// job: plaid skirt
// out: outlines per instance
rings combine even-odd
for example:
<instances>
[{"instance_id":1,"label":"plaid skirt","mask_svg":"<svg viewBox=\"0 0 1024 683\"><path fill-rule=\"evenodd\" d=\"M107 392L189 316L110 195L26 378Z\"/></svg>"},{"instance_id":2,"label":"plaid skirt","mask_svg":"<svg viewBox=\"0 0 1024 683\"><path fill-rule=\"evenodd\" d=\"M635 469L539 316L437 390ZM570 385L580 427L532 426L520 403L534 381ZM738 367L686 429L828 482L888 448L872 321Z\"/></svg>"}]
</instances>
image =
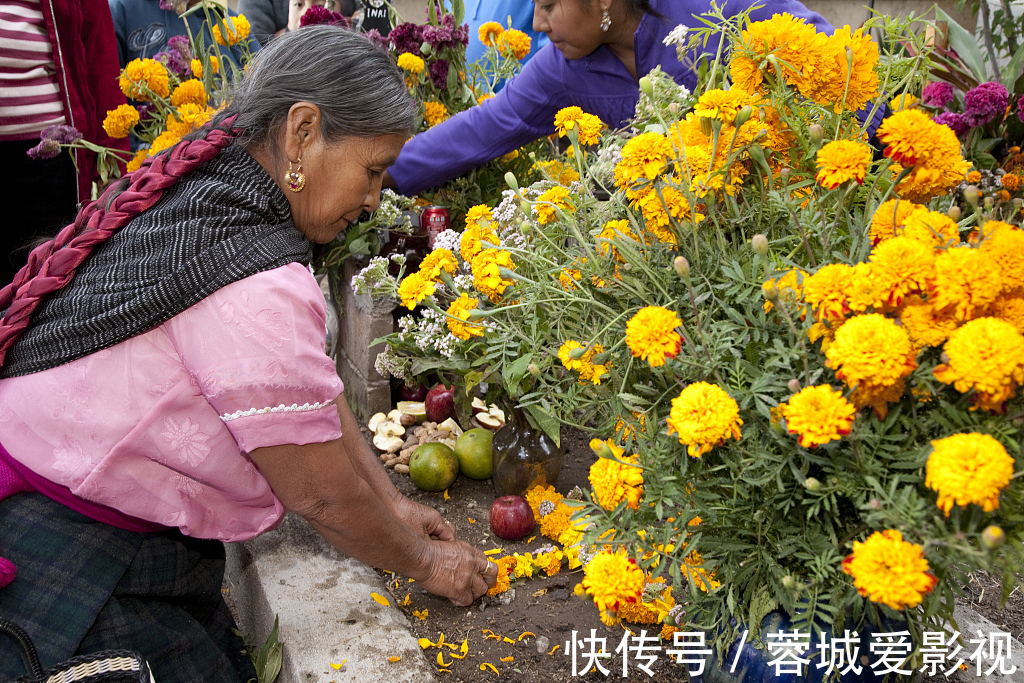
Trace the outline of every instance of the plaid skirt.
<instances>
[{"instance_id":1,"label":"plaid skirt","mask_svg":"<svg viewBox=\"0 0 1024 683\"><path fill-rule=\"evenodd\" d=\"M33 640L44 668L74 656L113 648L138 650L148 661L158 683L244 683L256 674L221 593L224 569L224 548L221 542L186 537L176 530L150 534L127 531L93 520L38 493L19 493L0 501L0 552L18 567L15 581L0 591L0 615L23 627ZM14 643L0 636L0 683L27 674Z\"/></svg>"}]
</instances>

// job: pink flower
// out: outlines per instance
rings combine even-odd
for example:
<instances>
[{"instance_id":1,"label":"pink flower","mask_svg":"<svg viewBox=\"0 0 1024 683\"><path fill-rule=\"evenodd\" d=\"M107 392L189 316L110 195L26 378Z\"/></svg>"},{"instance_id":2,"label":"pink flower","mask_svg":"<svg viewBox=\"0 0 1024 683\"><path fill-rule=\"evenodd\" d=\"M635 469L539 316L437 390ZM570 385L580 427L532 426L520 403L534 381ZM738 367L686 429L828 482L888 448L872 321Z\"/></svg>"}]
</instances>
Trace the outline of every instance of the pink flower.
<instances>
[{"instance_id":1,"label":"pink flower","mask_svg":"<svg viewBox=\"0 0 1024 683\"><path fill-rule=\"evenodd\" d=\"M922 96L922 101L924 105L939 107L944 107L954 99L954 90L951 84L943 82L932 82L923 89Z\"/></svg>"}]
</instances>

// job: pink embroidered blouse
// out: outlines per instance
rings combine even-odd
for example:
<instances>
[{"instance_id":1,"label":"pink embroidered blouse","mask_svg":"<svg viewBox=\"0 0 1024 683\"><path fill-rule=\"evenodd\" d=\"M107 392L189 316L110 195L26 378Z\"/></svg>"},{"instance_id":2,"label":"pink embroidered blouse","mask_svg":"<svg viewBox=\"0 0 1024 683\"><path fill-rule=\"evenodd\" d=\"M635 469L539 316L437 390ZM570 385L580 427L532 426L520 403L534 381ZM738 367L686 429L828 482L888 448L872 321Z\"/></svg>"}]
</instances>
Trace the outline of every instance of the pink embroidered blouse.
<instances>
[{"instance_id":1,"label":"pink embroidered blouse","mask_svg":"<svg viewBox=\"0 0 1024 683\"><path fill-rule=\"evenodd\" d=\"M0 381L0 442L14 458L42 477L68 487L75 495L145 520L180 529L186 535L230 541L246 540L277 526L285 510L247 453L259 447L324 442L341 438L340 420L333 402L344 389L333 362L325 353L325 302L319 287L307 267L294 263L242 279L222 289L158 327L105 350L49 370Z\"/></svg>"}]
</instances>

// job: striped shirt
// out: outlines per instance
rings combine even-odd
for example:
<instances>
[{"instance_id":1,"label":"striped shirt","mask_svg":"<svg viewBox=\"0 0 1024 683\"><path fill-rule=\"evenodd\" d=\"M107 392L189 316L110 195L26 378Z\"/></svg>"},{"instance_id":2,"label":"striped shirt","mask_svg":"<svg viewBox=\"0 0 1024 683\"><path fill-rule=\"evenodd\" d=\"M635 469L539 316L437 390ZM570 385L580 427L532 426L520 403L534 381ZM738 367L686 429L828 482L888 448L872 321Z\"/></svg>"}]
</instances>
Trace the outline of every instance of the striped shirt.
<instances>
[{"instance_id":1,"label":"striped shirt","mask_svg":"<svg viewBox=\"0 0 1024 683\"><path fill-rule=\"evenodd\" d=\"M30 139L38 136L43 129L51 125L65 123L65 114L49 36L40 7L40 0L0 0L0 140Z\"/></svg>"}]
</instances>

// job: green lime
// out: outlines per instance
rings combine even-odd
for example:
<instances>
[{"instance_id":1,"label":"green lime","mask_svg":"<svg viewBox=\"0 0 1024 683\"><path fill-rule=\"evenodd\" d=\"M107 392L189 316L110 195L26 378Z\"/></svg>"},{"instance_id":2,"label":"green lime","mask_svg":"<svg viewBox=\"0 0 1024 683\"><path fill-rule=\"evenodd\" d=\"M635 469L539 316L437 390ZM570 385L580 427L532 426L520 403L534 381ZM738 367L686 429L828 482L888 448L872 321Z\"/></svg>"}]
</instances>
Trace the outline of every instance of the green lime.
<instances>
[{"instance_id":1,"label":"green lime","mask_svg":"<svg viewBox=\"0 0 1024 683\"><path fill-rule=\"evenodd\" d=\"M482 428L474 428L463 433L458 439L455 445L454 452L458 460L459 469L462 474L472 479L481 480L489 479L492 475L492 454L491 450L493 435L492 431Z\"/></svg>"},{"instance_id":2,"label":"green lime","mask_svg":"<svg viewBox=\"0 0 1024 683\"><path fill-rule=\"evenodd\" d=\"M412 454L409 464L409 473L412 480L420 489L428 491L441 491L447 489L457 478L459 471L459 464L454 452L450 447L441 443L428 443L418 447Z\"/></svg>"}]
</instances>

